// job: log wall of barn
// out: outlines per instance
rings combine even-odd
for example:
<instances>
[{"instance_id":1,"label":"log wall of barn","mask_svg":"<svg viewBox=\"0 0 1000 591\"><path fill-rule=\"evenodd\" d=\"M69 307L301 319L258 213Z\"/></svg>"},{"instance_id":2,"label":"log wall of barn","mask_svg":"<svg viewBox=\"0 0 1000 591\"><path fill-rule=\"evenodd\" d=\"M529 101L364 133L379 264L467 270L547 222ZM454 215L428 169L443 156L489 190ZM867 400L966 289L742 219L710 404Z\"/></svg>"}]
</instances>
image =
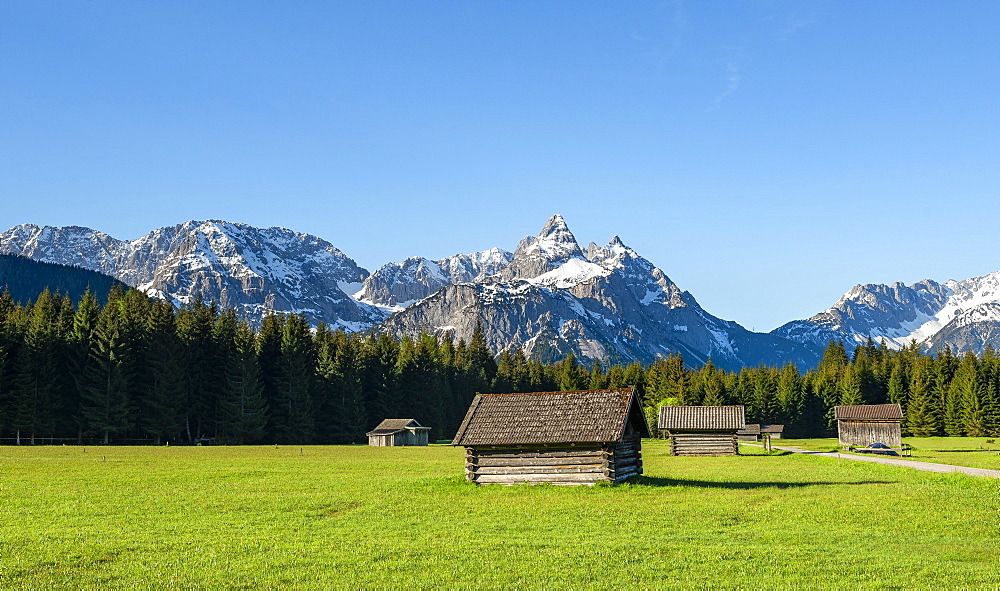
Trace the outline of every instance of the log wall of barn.
<instances>
[{"instance_id":1,"label":"log wall of barn","mask_svg":"<svg viewBox=\"0 0 1000 591\"><path fill-rule=\"evenodd\" d=\"M638 437L628 437L615 444L595 444L566 447L514 446L483 446L466 448L466 479L479 484L550 483L564 485L592 484L609 481L619 482L642 474L641 441Z\"/></svg>"},{"instance_id":2,"label":"log wall of barn","mask_svg":"<svg viewBox=\"0 0 1000 591\"><path fill-rule=\"evenodd\" d=\"M901 426L900 422L853 421L843 419L838 421L838 431L840 444L845 446L849 445L865 447L875 443L881 443L891 447L901 447Z\"/></svg>"},{"instance_id":3,"label":"log wall of barn","mask_svg":"<svg viewBox=\"0 0 1000 591\"><path fill-rule=\"evenodd\" d=\"M738 446L735 432L670 432L671 455L707 455L711 456L728 455L738 455Z\"/></svg>"}]
</instances>

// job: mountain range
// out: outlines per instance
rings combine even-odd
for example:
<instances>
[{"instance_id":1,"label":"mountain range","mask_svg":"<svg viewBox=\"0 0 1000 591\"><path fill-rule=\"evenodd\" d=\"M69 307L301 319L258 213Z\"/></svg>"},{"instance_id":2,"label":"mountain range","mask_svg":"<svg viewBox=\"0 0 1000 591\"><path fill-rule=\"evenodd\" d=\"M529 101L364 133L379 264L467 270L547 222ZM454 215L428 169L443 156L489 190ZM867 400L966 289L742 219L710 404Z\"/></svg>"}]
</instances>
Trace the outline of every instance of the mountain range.
<instances>
[{"instance_id":1,"label":"mountain range","mask_svg":"<svg viewBox=\"0 0 1000 591\"><path fill-rule=\"evenodd\" d=\"M604 246L591 243L582 249L561 215L554 215L537 235L525 237L512 252L497 248L435 260L417 257L386 264L371 273L324 239L282 228L262 228L216 220L194 221L155 230L135 240L119 240L91 228L20 225L0 234L0 253L97 271L181 306L198 296L236 310L254 323L270 310L302 313L314 323L322 322L345 330L383 332L397 337L428 332L469 340L478 324L494 352L518 346L535 359L553 360L571 353L584 360L648 362L671 353L681 353L689 364L698 365L711 358L715 364L731 370L750 365L794 363L802 367L813 366L831 338L857 344L871 338L896 348L917 341L922 347L979 351L1000 337L1000 273L959 282L855 286L828 310L807 319L790 322L769 333L757 333L712 315L662 271L615 236Z\"/></svg>"}]
</instances>

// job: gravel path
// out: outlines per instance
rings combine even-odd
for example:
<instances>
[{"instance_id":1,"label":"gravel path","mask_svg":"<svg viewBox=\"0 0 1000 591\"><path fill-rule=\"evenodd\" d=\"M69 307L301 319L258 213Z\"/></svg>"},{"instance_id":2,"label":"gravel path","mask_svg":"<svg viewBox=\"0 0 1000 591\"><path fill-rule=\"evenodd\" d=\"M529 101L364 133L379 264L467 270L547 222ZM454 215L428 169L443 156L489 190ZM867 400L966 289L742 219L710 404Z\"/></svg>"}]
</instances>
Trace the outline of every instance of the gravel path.
<instances>
[{"instance_id":1,"label":"gravel path","mask_svg":"<svg viewBox=\"0 0 1000 591\"><path fill-rule=\"evenodd\" d=\"M817 452L794 447L772 445L772 449L817 456L847 460L871 462L904 467L925 471L941 473L962 473L974 476L1000 478L1000 470L977 468L910 460L890 457L871 455L861 455L832 452ZM743 443L746 445L753 445L757 447L763 447L763 445Z\"/></svg>"}]
</instances>

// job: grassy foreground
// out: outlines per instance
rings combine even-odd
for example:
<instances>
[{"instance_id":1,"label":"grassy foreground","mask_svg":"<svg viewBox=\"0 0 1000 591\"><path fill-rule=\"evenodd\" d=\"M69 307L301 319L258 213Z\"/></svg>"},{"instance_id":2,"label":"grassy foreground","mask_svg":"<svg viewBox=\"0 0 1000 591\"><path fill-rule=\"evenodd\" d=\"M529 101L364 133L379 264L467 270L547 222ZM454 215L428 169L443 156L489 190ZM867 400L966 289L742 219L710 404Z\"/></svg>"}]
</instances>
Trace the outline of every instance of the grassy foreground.
<instances>
[{"instance_id":1,"label":"grassy foreground","mask_svg":"<svg viewBox=\"0 0 1000 591\"><path fill-rule=\"evenodd\" d=\"M378 586L573 587L761 587L1000 587L1000 480L926 473L880 465L778 453L716 458L673 458L662 442L644 442L647 476L637 483L614 487L476 486L463 482L463 450L451 448L283 447L0 448L0 587L203 587L272 586L369 588Z\"/></svg>"},{"instance_id":2,"label":"grassy foreground","mask_svg":"<svg viewBox=\"0 0 1000 591\"><path fill-rule=\"evenodd\" d=\"M979 437L938 437L916 438L905 437L902 442L912 447L911 458L899 458L989 469L1000 469L1000 439ZM838 438L822 438L824 439L773 440L772 444L780 446L785 445L798 447L815 451L839 451Z\"/></svg>"}]
</instances>

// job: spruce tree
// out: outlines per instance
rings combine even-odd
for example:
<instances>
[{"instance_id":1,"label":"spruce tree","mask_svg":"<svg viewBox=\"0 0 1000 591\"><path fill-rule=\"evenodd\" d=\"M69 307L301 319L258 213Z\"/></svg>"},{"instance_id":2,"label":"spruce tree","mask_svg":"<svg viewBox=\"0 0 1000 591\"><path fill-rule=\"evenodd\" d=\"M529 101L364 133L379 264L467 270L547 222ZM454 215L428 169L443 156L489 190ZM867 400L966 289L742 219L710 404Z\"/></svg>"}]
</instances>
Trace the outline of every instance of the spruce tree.
<instances>
[{"instance_id":1,"label":"spruce tree","mask_svg":"<svg viewBox=\"0 0 1000 591\"><path fill-rule=\"evenodd\" d=\"M122 321L119 307L110 302L102 311L94 331L89 353L91 361L88 365L84 389L81 393L81 413L84 420L84 433L90 435L97 436L102 444L109 444L112 437L124 433L128 426L129 411L127 367L124 362L127 356L127 345L122 335Z\"/></svg>"},{"instance_id":2,"label":"spruce tree","mask_svg":"<svg viewBox=\"0 0 1000 591\"><path fill-rule=\"evenodd\" d=\"M165 301L158 301L153 304L148 317L144 343L146 381L142 393L137 401L139 424L143 431L152 437L154 445L159 445L166 441L177 439L183 427L183 407L186 395L185 369L183 347L177 328L173 307Z\"/></svg>"},{"instance_id":3,"label":"spruce tree","mask_svg":"<svg viewBox=\"0 0 1000 591\"><path fill-rule=\"evenodd\" d=\"M792 363L787 363L780 371L777 379L776 394L778 409L778 418L781 423L790 426L792 432L802 422L804 407L804 393L798 368Z\"/></svg>"},{"instance_id":4,"label":"spruce tree","mask_svg":"<svg viewBox=\"0 0 1000 591\"><path fill-rule=\"evenodd\" d=\"M57 350L59 337L57 330L58 309L50 292L46 288L30 308L30 314L17 364L17 371L12 396L13 401L11 421L13 428L28 438L33 446L37 438L45 435L52 436L55 425L54 410L61 401L60 383L59 379L62 366Z\"/></svg>"},{"instance_id":5,"label":"spruce tree","mask_svg":"<svg viewBox=\"0 0 1000 591\"><path fill-rule=\"evenodd\" d=\"M908 401L904 411L905 420L903 425L905 433L917 437L928 437L938 434L940 421L937 405L937 398L933 392L933 388L929 376L931 372L930 360L926 358L916 359L914 366Z\"/></svg>"},{"instance_id":6,"label":"spruce tree","mask_svg":"<svg viewBox=\"0 0 1000 591\"><path fill-rule=\"evenodd\" d=\"M227 391L222 410L223 423L222 432L224 439L228 442L238 444L255 444L264 443L268 417L267 403L264 397L263 376L258 362L256 335L246 323L240 321L233 336L233 354L227 358L225 370Z\"/></svg>"},{"instance_id":7,"label":"spruce tree","mask_svg":"<svg viewBox=\"0 0 1000 591\"><path fill-rule=\"evenodd\" d=\"M272 408L275 432L280 443L309 443L315 435L315 422L313 402L313 396L316 362L316 355L308 321L300 314L290 314L285 320L282 334L281 355L279 359L277 400Z\"/></svg>"}]
</instances>

